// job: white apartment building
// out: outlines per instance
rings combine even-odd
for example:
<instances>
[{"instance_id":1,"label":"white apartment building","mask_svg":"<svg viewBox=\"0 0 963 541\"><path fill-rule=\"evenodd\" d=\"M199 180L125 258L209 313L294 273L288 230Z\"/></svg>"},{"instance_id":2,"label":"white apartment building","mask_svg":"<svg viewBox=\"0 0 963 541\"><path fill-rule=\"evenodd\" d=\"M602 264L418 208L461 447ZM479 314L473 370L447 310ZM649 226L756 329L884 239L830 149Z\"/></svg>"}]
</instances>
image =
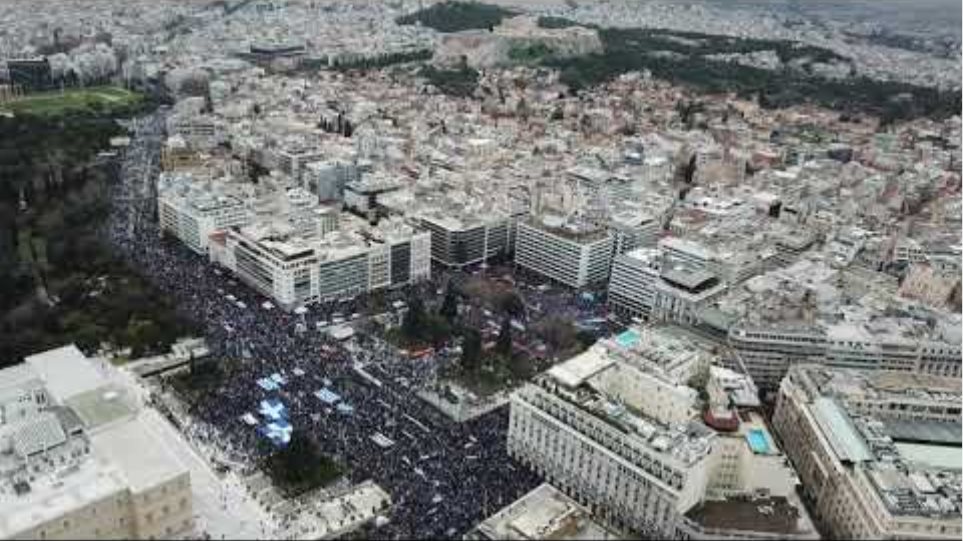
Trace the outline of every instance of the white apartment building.
<instances>
[{"instance_id":1,"label":"white apartment building","mask_svg":"<svg viewBox=\"0 0 963 541\"><path fill-rule=\"evenodd\" d=\"M699 321L702 308L726 291L726 284L720 281L714 273L704 270L692 270L685 268L667 268L663 267L659 279L653 286L653 302L650 312L651 316L660 320L686 324L691 324Z\"/></svg>"},{"instance_id":2,"label":"white apartment building","mask_svg":"<svg viewBox=\"0 0 963 541\"><path fill-rule=\"evenodd\" d=\"M566 286L574 288L581 288L588 285L606 281L608 277L612 258L612 237L607 231L589 226L585 227L567 223L561 219L553 217L546 217L539 222L533 221L518 223L515 246L515 264Z\"/></svg>"},{"instance_id":3,"label":"white apartment building","mask_svg":"<svg viewBox=\"0 0 963 541\"><path fill-rule=\"evenodd\" d=\"M658 185L663 184L669 181L671 177L673 169L669 159L664 156L657 155L655 156L645 156L640 173L642 182L647 185Z\"/></svg>"},{"instance_id":4,"label":"white apartment building","mask_svg":"<svg viewBox=\"0 0 963 541\"><path fill-rule=\"evenodd\" d=\"M632 180L599 168L583 166L577 166L566 171L566 180L570 183L575 185L589 207L596 206L607 208L619 202L633 199Z\"/></svg>"},{"instance_id":5,"label":"white apartment building","mask_svg":"<svg viewBox=\"0 0 963 541\"><path fill-rule=\"evenodd\" d=\"M361 220L352 217L340 221L340 229L321 235L300 235L289 222L273 221L228 230L223 242L212 251L211 259L234 272L245 282L272 299L283 309L292 309L300 305L348 298L378 289L398 287L429 279L431 243L429 232L419 232L397 220L386 221L377 227L370 227Z\"/></svg>"},{"instance_id":6,"label":"white apartment building","mask_svg":"<svg viewBox=\"0 0 963 541\"><path fill-rule=\"evenodd\" d=\"M692 270L686 267L670 268L664 267L665 256L659 250L642 248L618 256L614 259L609 284L608 302L614 311L627 317L650 317L665 321L688 324L700 320L702 310L706 305L725 291L725 286L710 272L703 270Z\"/></svg>"},{"instance_id":7,"label":"white apartment building","mask_svg":"<svg viewBox=\"0 0 963 541\"><path fill-rule=\"evenodd\" d=\"M509 454L530 466L557 487L591 510L595 518L609 526L636 535L671 535L683 514L703 500L709 473L709 459L715 434L704 425L680 414L695 405L695 390L673 384L677 376L686 373L693 360L673 355L657 355L661 335L646 340L637 331L612 340L549 370L512 394L508 442Z\"/></svg>"},{"instance_id":8,"label":"white apartment building","mask_svg":"<svg viewBox=\"0 0 963 541\"><path fill-rule=\"evenodd\" d=\"M7 406L0 427L0 539L157 539L190 536L193 532L193 505L189 471L145 423L149 422L136 391L86 357L74 346L67 346L28 357L24 363L0 371L0 395L11 397L19 387L25 408L17 408L14 415Z\"/></svg>"},{"instance_id":9,"label":"white apartment building","mask_svg":"<svg viewBox=\"0 0 963 541\"><path fill-rule=\"evenodd\" d=\"M239 197L228 193L215 191L209 182L197 179L189 173L169 173L162 173L158 181L158 210L160 229L172 234L197 253L206 255L209 249L211 235L231 227L248 224L253 218L253 214Z\"/></svg>"},{"instance_id":10,"label":"white apartment building","mask_svg":"<svg viewBox=\"0 0 963 541\"><path fill-rule=\"evenodd\" d=\"M781 387L772 423L802 480L804 497L809 501L813 515L828 536L839 539L959 539L963 533L961 517L960 426L961 418L959 377L945 377L827 367L818 365L799 365L791 368Z\"/></svg>"},{"instance_id":11,"label":"white apartment building","mask_svg":"<svg viewBox=\"0 0 963 541\"><path fill-rule=\"evenodd\" d=\"M702 270L710 268L714 255L711 250L696 241L674 236L669 236L662 239L658 242L658 246L664 256L667 264L674 265L682 265L690 268Z\"/></svg>"},{"instance_id":12,"label":"white apartment building","mask_svg":"<svg viewBox=\"0 0 963 541\"><path fill-rule=\"evenodd\" d=\"M832 366L874 370L884 370L957 377L961 376L961 336L959 315L929 308L899 296L891 277L858 269L837 270L825 262L806 259L785 268L758 276L733 289L702 310L699 324L729 346L760 388L774 391L791 366L802 363L820 363Z\"/></svg>"},{"instance_id":13,"label":"white apartment building","mask_svg":"<svg viewBox=\"0 0 963 541\"><path fill-rule=\"evenodd\" d=\"M728 331L728 342L739 354L760 387L774 388L793 364L819 362L831 366L878 370L910 372L956 377L961 375L961 345L951 343L952 338L941 340L936 337L914 336L912 330L895 322L880 322L875 325L859 325L848 323L833 324L827 328L812 326L753 328L734 326ZM871 332L872 327L883 329L889 328L889 332Z\"/></svg>"}]
</instances>

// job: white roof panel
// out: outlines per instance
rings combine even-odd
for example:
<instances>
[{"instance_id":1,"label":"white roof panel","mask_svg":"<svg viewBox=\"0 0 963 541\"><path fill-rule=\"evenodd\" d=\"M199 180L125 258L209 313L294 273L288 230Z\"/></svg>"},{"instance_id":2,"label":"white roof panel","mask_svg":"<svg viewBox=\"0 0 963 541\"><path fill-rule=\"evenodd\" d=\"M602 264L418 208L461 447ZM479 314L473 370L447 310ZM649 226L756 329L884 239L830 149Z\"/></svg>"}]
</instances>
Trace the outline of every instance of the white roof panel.
<instances>
[{"instance_id":1,"label":"white roof panel","mask_svg":"<svg viewBox=\"0 0 963 541\"><path fill-rule=\"evenodd\" d=\"M143 416L136 419L110 427L92 436L93 446L97 453L107 457L123 471L132 491L136 493L176 477L187 471L176 455L168 449L169 444L147 427L148 419Z\"/></svg>"},{"instance_id":2,"label":"white roof panel","mask_svg":"<svg viewBox=\"0 0 963 541\"><path fill-rule=\"evenodd\" d=\"M613 365L615 361L599 348L591 348L581 354L576 356L569 360L554 366L549 371L550 375L564 385L570 387L576 387L592 376Z\"/></svg>"},{"instance_id":3,"label":"white roof panel","mask_svg":"<svg viewBox=\"0 0 963 541\"><path fill-rule=\"evenodd\" d=\"M107 381L103 376L74 344L55 349L26 357L25 361L43 378L50 393L57 401L62 402L69 398L99 387Z\"/></svg>"}]
</instances>

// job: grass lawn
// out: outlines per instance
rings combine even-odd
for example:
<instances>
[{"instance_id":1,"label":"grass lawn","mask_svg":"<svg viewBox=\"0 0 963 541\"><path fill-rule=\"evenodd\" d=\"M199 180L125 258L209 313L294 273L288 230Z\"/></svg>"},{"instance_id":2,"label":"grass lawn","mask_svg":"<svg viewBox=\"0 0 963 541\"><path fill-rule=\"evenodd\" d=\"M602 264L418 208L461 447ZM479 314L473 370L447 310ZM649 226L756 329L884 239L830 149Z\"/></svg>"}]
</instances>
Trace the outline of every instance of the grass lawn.
<instances>
[{"instance_id":1,"label":"grass lawn","mask_svg":"<svg viewBox=\"0 0 963 541\"><path fill-rule=\"evenodd\" d=\"M137 103L142 99L141 95L122 88L110 86L99 86L95 87L66 89L62 92L58 90L31 94L22 97L7 103L0 104L0 111L41 116L56 116L67 112L88 110L98 104L107 110L129 106Z\"/></svg>"}]
</instances>

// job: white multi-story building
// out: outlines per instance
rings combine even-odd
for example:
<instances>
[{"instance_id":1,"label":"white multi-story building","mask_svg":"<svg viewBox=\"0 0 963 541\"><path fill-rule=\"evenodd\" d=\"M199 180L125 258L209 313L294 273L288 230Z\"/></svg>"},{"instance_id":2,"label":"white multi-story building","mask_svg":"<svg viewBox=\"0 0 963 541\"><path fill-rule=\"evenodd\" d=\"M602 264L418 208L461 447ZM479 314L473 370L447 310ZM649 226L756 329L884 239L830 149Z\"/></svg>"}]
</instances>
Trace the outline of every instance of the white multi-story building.
<instances>
[{"instance_id":1,"label":"white multi-story building","mask_svg":"<svg viewBox=\"0 0 963 541\"><path fill-rule=\"evenodd\" d=\"M514 243L515 219L506 213L493 213L486 216L458 217L436 211L422 212L418 217L422 227L431 233L432 259L438 263L450 267L461 267L477 263L483 263L491 258L511 253Z\"/></svg>"},{"instance_id":2,"label":"white multi-story building","mask_svg":"<svg viewBox=\"0 0 963 541\"><path fill-rule=\"evenodd\" d=\"M686 348L675 350L676 341L661 342L662 335L648 337L634 329L555 367L512 394L508 441L509 454L534 468L550 482L593 511L594 516L611 527L636 534L663 535L673 534L683 514L703 500L709 473L709 459L715 434L701 423L691 420L696 402L696 391L678 382L706 358Z\"/></svg>"},{"instance_id":3,"label":"white multi-story building","mask_svg":"<svg viewBox=\"0 0 963 541\"><path fill-rule=\"evenodd\" d=\"M212 187L211 183L197 179L189 173L169 173L161 174L158 183L158 209L160 229L171 233L195 252L206 255L209 248L211 235L235 226L241 226L249 223L253 218L253 214L241 198L226 192L219 192Z\"/></svg>"},{"instance_id":4,"label":"white multi-story building","mask_svg":"<svg viewBox=\"0 0 963 541\"><path fill-rule=\"evenodd\" d=\"M692 270L685 268L667 268L663 267L659 279L653 286L653 303L651 309L651 316L660 320L678 323L689 324L697 322L702 308L725 291L726 285L718 279L714 273L704 270Z\"/></svg>"},{"instance_id":5,"label":"white multi-story building","mask_svg":"<svg viewBox=\"0 0 963 541\"><path fill-rule=\"evenodd\" d=\"M136 391L86 357L73 345L26 357L26 362L0 371L0 396L8 398L18 395L19 408L5 400L3 417L0 421L0 539L159 539L191 536L194 527L191 483L188 470L147 424L163 420L153 412L146 412Z\"/></svg>"},{"instance_id":6,"label":"white multi-story building","mask_svg":"<svg viewBox=\"0 0 963 541\"><path fill-rule=\"evenodd\" d=\"M703 412L703 421L717 432L710 464L710 471L705 501L689 512L681 522L674 538L689 539L819 539L819 534L798 494L799 479L772 435L761 410L758 390L749 376L717 366L711 366L708 371L704 395L707 404Z\"/></svg>"},{"instance_id":7,"label":"white multi-story building","mask_svg":"<svg viewBox=\"0 0 963 541\"><path fill-rule=\"evenodd\" d=\"M646 156L641 167L641 178L643 183L649 185L660 185L668 182L672 174L672 165L667 157L663 156Z\"/></svg>"},{"instance_id":8,"label":"white multi-story building","mask_svg":"<svg viewBox=\"0 0 963 541\"><path fill-rule=\"evenodd\" d=\"M430 276L430 233L417 231L398 220L383 221L378 227L371 227L355 217L345 217L339 224L339 229L320 235L301 235L290 223L277 220L228 230L223 242L212 251L212 259L234 272L245 282L274 300L285 310L306 304L348 298L378 289L398 287L425 280ZM328 215L322 214L318 219L327 221ZM320 224L315 230L324 230Z\"/></svg>"},{"instance_id":9,"label":"white multi-story building","mask_svg":"<svg viewBox=\"0 0 963 541\"><path fill-rule=\"evenodd\" d=\"M622 315L633 317L649 317L677 323L691 323L699 320L702 308L725 291L725 287L714 274L705 270L694 270L690 267L665 268L665 255L657 249L642 248L618 256L614 259L609 284L608 301L613 310Z\"/></svg>"},{"instance_id":10,"label":"white multi-story building","mask_svg":"<svg viewBox=\"0 0 963 541\"><path fill-rule=\"evenodd\" d=\"M756 277L713 300L713 306L703 310L701 325L712 328L741 361L761 389L774 390L792 365L803 363L823 363L829 366L910 372L957 377L961 375L961 336L959 315L932 309L896 296L897 289L889 276L861 271L834 269L824 262L801 260L791 266Z\"/></svg>"},{"instance_id":11,"label":"white multi-story building","mask_svg":"<svg viewBox=\"0 0 963 541\"><path fill-rule=\"evenodd\" d=\"M540 221L519 222L517 230L515 248L515 263L519 266L573 288L580 288L607 280L612 258L612 237L606 230L590 226L584 227L567 223L559 218L547 217Z\"/></svg>"},{"instance_id":12,"label":"white multi-story building","mask_svg":"<svg viewBox=\"0 0 963 541\"><path fill-rule=\"evenodd\" d=\"M568 182L577 186L577 191L581 194L587 207L597 206L606 209L613 206L617 203L634 199L632 180L599 168L582 166L578 166L568 170L565 177Z\"/></svg>"},{"instance_id":13,"label":"white multi-story building","mask_svg":"<svg viewBox=\"0 0 963 541\"><path fill-rule=\"evenodd\" d=\"M613 262L607 297L610 307L617 313L632 317L641 317L649 315L655 303L655 286L659 279L661 271L661 256L659 250L652 248L641 248L616 256Z\"/></svg>"},{"instance_id":14,"label":"white multi-story building","mask_svg":"<svg viewBox=\"0 0 963 541\"><path fill-rule=\"evenodd\" d=\"M767 252L764 254L748 253L739 249L731 250L715 250L710 248L703 242L680 237L665 237L658 242L658 246L662 251L666 266L680 266L693 270L704 270L710 272L727 284L738 284L766 270L766 266L770 260L776 257L777 252L774 248L771 254Z\"/></svg>"},{"instance_id":15,"label":"white multi-story building","mask_svg":"<svg viewBox=\"0 0 963 541\"><path fill-rule=\"evenodd\" d=\"M809 501L813 516L828 536L838 539L958 539L963 535L961 516L960 430L961 416L959 377L943 377L880 371L867 371L811 365L796 365L781 384L773 425L801 478L804 498Z\"/></svg>"}]
</instances>

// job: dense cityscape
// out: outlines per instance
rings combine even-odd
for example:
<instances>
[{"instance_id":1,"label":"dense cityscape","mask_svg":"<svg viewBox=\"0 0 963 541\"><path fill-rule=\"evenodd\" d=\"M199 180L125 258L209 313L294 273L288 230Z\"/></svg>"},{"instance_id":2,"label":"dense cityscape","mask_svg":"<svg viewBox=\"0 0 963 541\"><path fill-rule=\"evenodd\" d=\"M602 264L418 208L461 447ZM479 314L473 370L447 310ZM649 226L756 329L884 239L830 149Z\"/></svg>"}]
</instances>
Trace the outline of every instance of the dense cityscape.
<instances>
[{"instance_id":1,"label":"dense cityscape","mask_svg":"<svg viewBox=\"0 0 963 541\"><path fill-rule=\"evenodd\" d=\"M27 0L0 1L0 538L8 539L959 539L963 533L961 94L961 6L951 0L821 2L674 0L212 0L82 0L43 10Z\"/></svg>"}]
</instances>

